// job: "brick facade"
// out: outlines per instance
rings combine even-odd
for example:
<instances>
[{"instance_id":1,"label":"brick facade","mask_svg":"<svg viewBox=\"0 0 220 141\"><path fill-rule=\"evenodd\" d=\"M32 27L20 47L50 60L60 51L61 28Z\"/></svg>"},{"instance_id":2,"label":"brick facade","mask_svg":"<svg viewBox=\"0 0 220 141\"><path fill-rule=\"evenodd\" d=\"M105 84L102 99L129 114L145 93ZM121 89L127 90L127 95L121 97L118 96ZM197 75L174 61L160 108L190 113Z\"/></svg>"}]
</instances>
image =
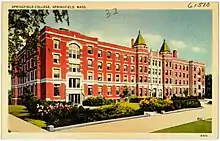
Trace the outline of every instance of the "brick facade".
<instances>
[{"instance_id":1,"label":"brick facade","mask_svg":"<svg viewBox=\"0 0 220 141\"><path fill-rule=\"evenodd\" d=\"M89 96L95 96L102 95L107 98L111 98L118 99L125 85L129 86L129 89L131 93L141 97L149 97L153 96L158 97L169 96L173 94L182 95L186 90L191 95L204 95L205 90L205 65L202 63L190 61L182 60L178 58L177 50L172 51L150 51L145 43L143 38L139 32L137 39L131 39L131 47L127 47L105 42L99 41L98 38L85 36L79 33L67 30L56 29L46 26L40 31L40 38L41 44L38 48L37 62L30 58L30 54L24 47L15 57L15 63L18 59L22 65L21 69L25 69L27 76L25 77L12 76L12 88L14 103L16 104L19 95L22 95L22 87L26 86L30 86L30 90L34 92L37 97L43 100L49 100L72 101L76 103L81 103L83 99ZM13 69L13 74L20 70Z\"/></svg>"}]
</instances>

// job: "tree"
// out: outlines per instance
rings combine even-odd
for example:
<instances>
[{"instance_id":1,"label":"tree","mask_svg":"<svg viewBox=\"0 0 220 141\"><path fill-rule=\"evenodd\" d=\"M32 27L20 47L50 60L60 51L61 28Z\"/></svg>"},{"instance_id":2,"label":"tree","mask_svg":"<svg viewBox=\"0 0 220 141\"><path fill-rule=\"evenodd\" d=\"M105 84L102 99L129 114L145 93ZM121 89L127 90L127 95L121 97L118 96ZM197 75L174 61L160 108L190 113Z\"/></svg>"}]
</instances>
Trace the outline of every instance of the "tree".
<instances>
[{"instance_id":1,"label":"tree","mask_svg":"<svg viewBox=\"0 0 220 141\"><path fill-rule=\"evenodd\" d=\"M120 98L124 99L125 98L129 97L131 94L130 93L130 89L126 84L123 89L123 91L121 95L120 93Z\"/></svg>"},{"instance_id":2,"label":"tree","mask_svg":"<svg viewBox=\"0 0 220 141\"><path fill-rule=\"evenodd\" d=\"M19 63L13 64L13 59L14 55L24 47L31 52L34 57L37 53L37 48L39 43L39 36L40 28L41 24L46 24L45 19L52 13L54 14L55 22L61 22L66 21L69 26L69 20L68 11L66 10L51 10L53 11L45 10L8 10L8 39L8 53L9 53L8 57L9 69L11 64L14 67L16 67L22 63Z\"/></svg>"},{"instance_id":3,"label":"tree","mask_svg":"<svg viewBox=\"0 0 220 141\"><path fill-rule=\"evenodd\" d=\"M208 98L212 98L212 74L207 74L209 75L205 75L205 97Z\"/></svg>"},{"instance_id":4,"label":"tree","mask_svg":"<svg viewBox=\"0 0 220 141\"><path fill-rule=\"evenodd\" d=\"M8 104L11 105L12 103L12 91L10 89L8 92Z\"/></svg>"}]
</instances>

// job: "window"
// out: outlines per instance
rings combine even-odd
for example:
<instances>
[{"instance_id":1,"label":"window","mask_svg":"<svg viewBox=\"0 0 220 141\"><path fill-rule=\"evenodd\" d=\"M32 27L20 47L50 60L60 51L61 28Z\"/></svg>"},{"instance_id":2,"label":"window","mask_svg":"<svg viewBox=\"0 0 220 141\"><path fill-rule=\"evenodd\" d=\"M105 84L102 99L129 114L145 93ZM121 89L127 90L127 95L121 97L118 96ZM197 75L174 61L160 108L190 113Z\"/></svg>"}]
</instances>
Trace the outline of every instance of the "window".
<instances>
[{"instance_id":1,"label":"window","mask_svg":"<svg viewBox=\"0 0 220 141\"><path fill-rule=\"evenodd\" d=\"M98 76L98 81L102 81L102 73L99 73Z\"/></svg>"},{"instance_id":2,"label":"window","mask_svg":"<svg viewBox=\"0 0 220 141\"><path fill-rule=\"evenodd\" d=\"M124 65L124 71L127 71L127 65Z\"/></svg>"},{"instance_id":3,"label":"window","mask_svg":"<svg viewBox=\"0 0 220 141\"><path fill-rule=\"evenodd\" d=\"M179 69L181 70L181 65L179 65Z\"/></svg>"},{"instance_id":4,"label":"window","mask_svg":"<svg viewBox=\"0 0 220 141\"><path fill-rule=\"evenodd\" d=\"M180 88L180 94L182 94L182 88Z\"/></svg>"},{"instance_id":5,"label":"window","mask_svg":"<svg viewBox=\"0 0 220 141\"><path fill-rule=\"evenodd\" d=\"M80 88L80 78L69 78L69 88Z\"/></svg>"},{"instance_id":6,"label":"window","mask_svg":"<svg viewBox=\"0 0 220 141\"><path fill-rule=\"evenodd\" d=\"M185 80L183 80L183 84L185 85Z\"/></svg>"},{"instance_id":7,"label":"window","mask_svg":"<svg viewBox=\"0 0 220 141\"><path fill-rule=\"evenodd\" d=\"M60 78L60 71L62 71L58 68L54 68L53 71L53 78Z\"/></svg>"},{"instance_id":8,"label":"window","mask_svg":"<svg viewBox=\"0 0 220 141\"><path fill-rule=\"evenodd\" d=\"M134 82L134 76L131 76L131 82Z\"/></svg>"},{"instance_id":9,"label":"window","mask_svg":"<svg viewBox=\"0 0 220 141\"><path fill-rule=\"evenodd\" d=\"M194 94L196 94L196 88L194 88Z\"/></svg>"},{"instance_id":10,"label":"window","mask_svg":"<svg viewBox=\"0 0 220 141\"><path fill-rule=\"evenodd\" d=\"M181 80L179 80L179 84L181 84Z\"/></svg>"},{"instance_id":11,"label":"window","mask_svg":"<svg viewBox=\"0 0 220 141\"><path fill-rule=\"evenodd\" d=\"M70 63L69 66L69 72L80 72L80 66L81 65L77 64Z\"/></svg>"},{"instance_id":12,"label":"window","mask_svg":"<svg viewBox=\"0 0 220 141\"><path fill-rule=\"evenodd\" d=\"M107 77L107 81L112 81L111 76L111 74L108 74Z\"/></svg>"},{"instance_id":13,"label":"window","mask_svg":"<svg viewBox=\"0 0 220 141\"><path fill-rule=\"evenodd\" d=\"M196 78L196 74L194 74L194 78Z\"/></svg>"},{"instance_id":14,"label":"window","mask_svg":"<svg viewBox=\"0 0 220 141\"><path fill-rule=\"evenodd\" d=\"M198 85L198 89L200 90L201 89L201 85Z\"/></svg>"},{"instance_id":15,"label":"window","mask_svg":"<svg viewBox=\"0 0 220 141\"><path fill-rule=\"evenodd\" d=\"M88 59L88 66L91 67L93 66L93 60L92 59Z\"/></svg>"},{"instance_id":16,"label":"window","mask_svg":"<svg viewBox=\"0 0 220 141\"><path fill-rule=\"evenodd\" d=\"M145 55L144 59L144 63L148 62L147 61L147 57Z\"/></svg>"},{"instance_id":17,"label":"window","mask_svg":"<svg viewBox=\"0 0 220 141\"><path fill-rule=\"evenodd\" d=\"M89 85L88 88L88 95L92 95L92 85Z\"/></svg>"},{"instance_id":18,"label":"window","mask_svg":"<svg viewBox=\"0 0 220 141\"><path fill-rule=\"evenodd\" d=\"M116 88L116 95L120 95L120 87L118 85Z\"/></svg>"},{"instance_id":19,"label":"window","mask_svg":"<svg viewBox=\"0 0 220 141\"><path fill-rule=\"evenodd\" d=\"M175 80L175 84L177 84L177 80Z\"/></svg>"},{"instance_id":20,"label":"window","mask_svg":"<svg viewBox=\"0 0 220 141\"><path fill-rule=\"evenodd\" d=\"M134 87L131 87L131 94L134 94Z\"/></svg>"},{"instance_id":21,"label":"window","mask_svg":"<svg viewBox=\"0 0 220 141\"><path fill-rule=\"evenodd\" d=\"M120 65L118 64L116 64L116 71L120 71Z\"/></svg>"},{"instance_id":22,"label":"window","mask_svg":"<svg viewBox=\"0 0 220 141\"><path fill-rule=\"evenodd\" d=\"M170 61L170 67L172 67L172 63Z\"/></svg>"},{"instance_id":23,"label":"window","mask_svg":"<svg viewBox=\"0 0 220 141\"><path fill-rule=\"evenodd\" d=\"M112 95L112 87L108 86L110 87L107 87L107 91L108 89L107 93L108 95Z\"/></svg>"},{"instance_id":24,"label":"window","mask_svg":"<svg viewBox=\"0 0 220 141\"><path fill-rule=\"evenodd\" d=\"M111 63L107 63L107 70L111 70Z\"/></svg>"},{"instance_id":25,"label":"window","mask_svg":"<svg viewBox=\"0 0 220 141\"><path fill-rule=\"evenodd\" d=\"M131 56L131 62L135 62L134 56Z\"/></svg>"},{"instance_id":26,"label":"window","mask_svg":"<svg viewBox=\"0 0 220 141\"><path fill-rule=\"evenodd\" d=\"M88 80L93 80L93 72L88 72Z\"/></svg>"},{"instance_id":27,"label":"window","mask_svg":"<svg viewBox=\"0 0 220 141\"><path fill-rule=\"evenodd\" d=\"M183 73L183 77L185 78L185 73Z\"/></svg>"},{"instance_id":28,"label":"window","mask_svg":"<svg viewBox=\"0 0 220 141\"><path fill-rule=\"evenodd\" d=\"M186 77L188 78L188 73Z\"/></svg>"},{"instance_id":29,"label":"window","mask_svg":"<svg viewBox=\"0 0 220 141\"><path fill-rule=\"evenodd\" d=\"M60 49L60 41L58 39L54 39L53 41L54 49Z\"/></svg>"},{"instance_id":30,"label":"window","mask_svg":"<svg viewBox=\"0 0 220 141\"><path fill-rule=\"evenodd\" d=\"M172 75L172 71L170 69L170 75Z\"/></svg>"},{"instance_id":31,"label":"window","mask_svg":"<svg viewBox=\"0 0 220 141\"><path fill-rule=\"evenodd\" d=\"M148 68L148 74L151 74L151 70L152 69Z\"/></svg>"},{"instance_id":32,"label":"window","mask_svg":"<svg viewBox=\"0 0 220 141\"><path fill-rule=\"evenodd\" d=\"M142 96L142 88L140 88L139 91L140 96Z\"/></svg>"},{"instance_id":33,"label":"window","mask_svg":"<svg viewBox=\"0 0 220 141\"><path fill-rule=\"evenodd\" d=\"M159 84L161 84L161 78L159 78Z\"/></svg>"},{"instance_id":34,"label":"window","mask_svg":"<svg viewBox=\"0 0 220 141\"><path fill-rule=\"evenodd\" d=\"M152 78L148 77L148 82L151 83L151 79Z\"/></svg>"},{"instance_id":35,"label":"window","mask_svg":"<svg viewBox=\"0 0 220 141\"><path fill-rule=\"evenodd\" d=\"M186 68L186 71L188 71L188 65Z\"/></svg>"},{"instance_id":36,"label":"window","mask_svg":"<svg viewBox=\"0 0 220 141\"><path fill-rule=\"evenodd\" d=\"M151 60L149 58L148 63L148 65L151 65Z\"/></svg>"},{"instance_id":37,"label":"window","mask_svg":"<svg viewBox=\"0 0 220 141\"><path fill-rule=\"evenodd\" d=\"M146 71L148 70L146 66L144 68L144 72L148 72Z\"/></svg>"},{"instance_id":38,"label":"window","mask_svg":"<svg viewBox=\"0 0 220 141\"><path fill-rule=\"evenodd\" d=\"M107 58L110 59L111 57L111 52L109 50L107 53Z\"/></svg>"},{"instance_id":39,"label":"window","mask_svg":"<svg viewBox=\"0 0 220 141\"><path fill-rule=\"evenodd\" d=\"M188 85L188 80L186 84Z\"/></svg>"},{"instance_id":40,"label":"window","mask_svg":"<svg viewBox=\"0 0 220 141\"><path fill-rule=\"evenodd\" d=\"M165 62L165 63L168 68L168 62Z\"/></svg>"},{"instance_id":41,"label":"window","mask_svg":"<svg viewBox=\"0 0 220 141\"><path fill-rule=\"evenodd\" d=\"M127 82L128 80L128 79L127 75L124 75L124 82Z\"/></svg>"},{"instance_id":42,"label":"window","mask_svg":"<svg viewBox=\"0 0 220 141\"><path fill-rule=\"evenodd\" d=\"M201 78L198 78L198 82L201 82Z\"/></svg>"},{"instance_id":43,"label":"window","mask_svg":"<svg viewBox=\"0 0 220 141\"><path fill-rule=\"evenodd\" d=\"M102 62L99 61L98 64L98 69L100 69L101 71L102 67Z\"/></svg>"},{"instance_id":44,"label":"window","mask_svg":"<svg viewBox=\"0 0 220 141\"><path fill-rule=\"evenodd\" d=\"M172 84L172 79L170 77L170 84Z\"/></svg>"},{"instance_id":45,"label":"window","mask_svg":"<svg viewBox=\"0 0 220 141\"><path fill-rule=\"evenodd\" d=\"M181 71L179 74L179 77L181 77Z\"/></svg>"},{"instance_id":46,"label":"window","mask_svg":"<svg viewBox=\"0 0 220 141\"><path fill-rule=\"evenodd\" d=\"M116 82L120 82L120 75L116 75Z\"/></svg>"},{"instance_id":47,"label":"window","mask_svg":"<svg viewBox=\"0 0 220 141\"><path fill-rule=\"evenodd\" d=\"M139 69L140 72L142 72L142 66L140 66Z\"/></svg>"},{"instance_id":48,"label":"window","mask_svg":"<svg viewBox=\"0 0 220 141\"><path fill-rule=\"evenodd\" d=\"M166 77L165 83L168 84L168 79Z\"/></svg>"},{"instance_id":49,"label":"window","mask_svg":"<svg viewBox=\"0 0 220 141\"><path fill-rule=\"evenodd\" d=\"M144 82L147 82L148 80L146 76L145 77Z\"/></svg>"},{"instance_id":50,"label":"window","mask_svg":"<svg viewBox=\"0 0 220 141\"><path fill-rule=\"evenodd\" d=\"M142 56L139 57L140 61L141 63L142 61Z\"/></svg>"},{"instance_id":51,"label":"window","mask_svg":"<svg viewBox=\"0 0 220 141\"><path fill-rule=\"evenodd\" d=\"M194 67L194 71L196 71L196 67Z\"/></svg>"},{"instance_id":52,"label":"window","mask_svg":"<svg viewBox=\"0 0 220 141\"><path fill-rule=\"evenodd\" d=\"M183 70L185 70L185 66L183 66Z\"/></svg>"},{"instance_id":53,"label":"window","mask_svg":"<svg viewBox=\"0 0 220 141\"><path fill-rule=\"evenodd\" d=\"M124 61L128 61L128 56L126 55L124 55Z\"/></svg>"},{"instance_id":54,"label":"window","mask_svg":"<svg viewBox=\"0 0 220 141\"><path fill-rule=\"evenodd\" d=\"M54 84L54 96L60 96L60 84Z\"/></svg>"},{"instance_id":55,"label":"window","mask_svg":"<svg viewBox=\"0 0 220 141\"><path fill-rule=\"evenodd\" d=\"M154 66L154 61L153 59L152 65Z\"/></svg>"},{"instance_id":56,"label":"window","mask_svg":"<svg viewBox=\"0 0 220 141\"><path fill-rule=\"evenodd\" d=\"M31 80L34 80L34 71L31 71Z\"/></svg>"},{"instance_id":57,"label":"window","mask_svg":"<svg viewBox=\"0 0 220 141\"><path fill-rule=\"evenodd\" d=\"M140 78L140 82L144 81L142 80L143 78L141 75Z\"/></svg>"},{"instance_id":58,"label":"window","mask_svg":"<svg viewBox=\"0 0 220 141\"><path fill-rule=\"evenodd\" d=\"M176 78L178 75L176 71L175 74Z\"/></svg>"},{"instance_id":59,"label":"window","mask_svg":"<svg viewBox=\"0 0 220 141\"><path fill-rule=\"evenodd\" d=\"M168 75L168 70L166 70L165 75Z\"/></svg>"},{"instance_id":60,"label":"window","mask_svg":"<svg viewBox=\"0 0 220 141\"><path fill-rule=\"evenodd\" d=\"M161 66L161 61L159 61L159 66Z\"/></svg>"},{"instance_id":61,"label":"window","mask_svg":"<svg viewBox=\"0 0 220 141\"><path fill-rule=\"evenodd\" d=\"M118 53L116 53L116 60L120 60L120 54Z\"/></svg>"},{"instance_id":62,"label":"window","mask_svg":"<svg viewBox=\"0 0 220 141\"><path fill-rule=\"evenodd\" d=\"M88 46L88 54L93 54L93 47L92 46Z\"/></svg>"},{"instance_id":63,"label":"window","mask_svg":"<svg viewBox=\"0 0 220 141\"><path fill-rule=\"evenodd\" d=\"M101 95L102 95L102 86L98 86L98 94Z\"/></svg>"},{"instance_id":64,"label":"window","mask_svg":"<svg viewBox=\"0 0 220 141\"><path fill-rule=\"evenodd\" d=\"M102 57L102 50L98 50L98 57Z\"/></svg>"},{"instance_id":65,"label":"window","mask_svg":"<svg viewBox=\"0 0 220 141\"><path fill-rule=\"evenodd\" d=\"M134 72L135 68L133 65L131 68L131 72Z\"/></svg>"},{"instance_id":66,"label":"window","mask_svg":"<svg viewBox=\"0 0 220 141\"><path fill-rule=\"evenodd\" d=\"M155 59L155 66L157 66L157 61Z\"/></svg>"},{"instance_id":67,"label":"window","mask_svg":"<svg viewBox=\"0 0 220 141\"><path fill-rule=\"evenodd\" d=\"M78 46L75 44L70 44L69 47L69 58L78 59L80 58L80 50L79 46Z\"/></svg>"},{"instance_id":68,"label":"window","mask_svg":"<svg viewBox=\"0 0 220 141\"><path fill-rule=\"evenodd\" d=\"M159 70L158 75L161 75L161 70Z\"/></svg>"}]
</instances>

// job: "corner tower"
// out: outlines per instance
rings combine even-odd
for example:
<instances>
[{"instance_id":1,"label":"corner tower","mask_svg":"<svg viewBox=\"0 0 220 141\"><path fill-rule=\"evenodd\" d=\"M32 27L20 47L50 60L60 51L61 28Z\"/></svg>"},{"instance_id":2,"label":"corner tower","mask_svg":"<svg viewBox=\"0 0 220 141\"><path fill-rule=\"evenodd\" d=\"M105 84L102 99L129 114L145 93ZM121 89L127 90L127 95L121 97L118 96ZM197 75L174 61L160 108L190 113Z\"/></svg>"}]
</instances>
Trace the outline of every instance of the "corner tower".
<instances>
[{"instance_id":1,"label":"corner tower","mask_svg":"<svg viewBox=\"0 0 220 141\"><path fill-rule=\"evenodd\" d=\"M135 66L136 68L136 95L142 97L147 96L145 97L149 96L149 88L147 83L148 81L148 64L149 54L147 46L145 41L139 30L138 35L135 41L132 45L136 52Z\"/></svg>"}]
</instances>

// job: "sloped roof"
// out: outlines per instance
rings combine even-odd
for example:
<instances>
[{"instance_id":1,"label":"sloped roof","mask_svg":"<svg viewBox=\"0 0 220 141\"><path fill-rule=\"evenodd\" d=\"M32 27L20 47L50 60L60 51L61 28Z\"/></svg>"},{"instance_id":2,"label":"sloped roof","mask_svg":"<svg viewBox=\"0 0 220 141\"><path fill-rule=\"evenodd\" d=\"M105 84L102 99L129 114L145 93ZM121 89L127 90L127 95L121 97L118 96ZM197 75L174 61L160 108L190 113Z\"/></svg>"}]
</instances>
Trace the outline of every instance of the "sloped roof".
<instances>
[{"instance_id":1,"label":"sloped roof","mask_svg":"<svg viewBox=\"0 0 220 141\"><path fill-rule=\"evenodd\" d=\"M134 45L146 45L145 42L145 41L140 32L140 29L139 32L135 42Z\"/></svg>"},{"instance_id":2,"label":"sloped roof","mask_svg":"<svg viewBox=\"0 0 220 141\"><path fill-rule=\"evenodd\" d=\"M165 38L159 52L161 53L162 52L170 52L169 46L168 45L165 40Z\"/></svg>"}]
</instances>

